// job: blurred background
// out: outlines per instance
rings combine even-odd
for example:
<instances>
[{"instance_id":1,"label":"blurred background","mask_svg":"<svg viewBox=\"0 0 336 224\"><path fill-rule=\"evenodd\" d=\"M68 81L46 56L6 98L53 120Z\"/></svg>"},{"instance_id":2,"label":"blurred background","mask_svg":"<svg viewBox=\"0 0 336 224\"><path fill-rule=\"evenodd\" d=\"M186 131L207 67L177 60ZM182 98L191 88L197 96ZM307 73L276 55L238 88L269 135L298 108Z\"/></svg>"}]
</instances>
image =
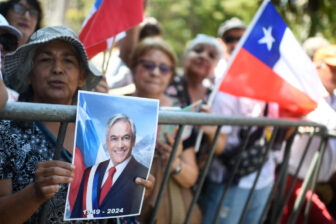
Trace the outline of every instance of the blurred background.
<instances>
[{"instance_id":1,"label":"blurred background","mask_svg":"<svg viewBox=\"0 0 336 224\"><path fill-rule=\"evenodd\" d=\"M149 0L149 4L145 14L155 17L162 24L164 38L171 44L178 55L181 58L186 42L194 38L197 33L203 33L216 36L218 27L224 20L233 16L239 17L248 25L261 3L261 0ZM272 0L280 13L299 41L302 42L308 37L318 35L322 35L332 43L336 43L336 0ZM78 33L95 0L40 0L44 9L44 25L67 25Z\"/></svg>"}]
</instances>

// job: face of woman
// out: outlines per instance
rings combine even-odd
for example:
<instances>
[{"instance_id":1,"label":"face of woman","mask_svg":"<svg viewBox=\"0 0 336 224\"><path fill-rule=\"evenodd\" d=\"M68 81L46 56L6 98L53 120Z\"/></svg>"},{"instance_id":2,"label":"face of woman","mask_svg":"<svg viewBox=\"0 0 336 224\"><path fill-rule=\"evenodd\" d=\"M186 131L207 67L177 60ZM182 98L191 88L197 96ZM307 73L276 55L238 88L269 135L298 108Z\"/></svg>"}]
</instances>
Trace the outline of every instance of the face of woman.
<instances>
[{"instance_id":1,"label":"face of woman","mask_svg":"<svg viewBox=\"0 0 336 224\"><path fill-rule=\"evenodd\" d=\"M33 101L43 103L68 104L72 104L72 99L77 89L83 86L85 79L84 74L81 74L80 69L79 62L73 49L69 44L63 41L57 40L48 43L42 46L38 49L34 58L33 67L32 71L29 77L29 82L31 83L33 90Z\"/></svg>"},{"instance_id":2,"label":"face of woman","mask_svg":"<svg viewBox=\"0 0 336 224\"><path fill-rule=\"evenodd\" d=\"M28 42L29 38L35 30L37 25L39 13L34 7L28 4L27 0L20 0L18 3L14 4L10 10L8 12L7 19L9 23L10 24L18 29L23 35L22 39L20 40L20 44L24 44L24 43Z\"/></svg>"},{"instance_id":3,"label":"face of woman","mask_svg":"<svg viewBox=\"0 0 336 224\"><path fill-rule=\"evenodd\" d=\"M213 74L215 66L216 66L218 59L218 53L215 47L210 45L201 44L197 44L186 56L184 62L184 72L186 76L192 76L189 78L195 78L200 80L201 81L206 78Z\"/></svg>"},{"instance_id":4,"label":"face of woman","mask_svg":"<svg viewBox=\"0 0 336 224\"><path fill-rule=\"evenodd\" d=\"M158 98L163 95L166 88L171 80L173 71L173 66L172 62L168 56L162 51L157 49L153 49L148 51L143 55L139 57L133 76L136 87L137 95L145 97Z\"/></svg>"}]
</instances>

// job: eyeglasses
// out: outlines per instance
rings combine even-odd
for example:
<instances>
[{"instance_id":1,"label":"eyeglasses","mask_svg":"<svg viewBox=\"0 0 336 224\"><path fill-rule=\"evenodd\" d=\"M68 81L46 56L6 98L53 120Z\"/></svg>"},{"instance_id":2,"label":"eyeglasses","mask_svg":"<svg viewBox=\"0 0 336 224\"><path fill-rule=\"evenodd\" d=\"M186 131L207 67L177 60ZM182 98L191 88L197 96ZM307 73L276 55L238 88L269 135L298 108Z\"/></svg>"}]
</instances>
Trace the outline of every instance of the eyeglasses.
<instances>
[{"instance_id":1,"label":"eyeglasses","mask_svg":"<svg viewBox=\"0 0 336 224\"><path fill-rule=\"evenodd\" d=\"M222 38L225 43L231 43L238 42L240 40L241 36L226 36Z\"/></svg>"},{"instance_id":2,"label":"eyeglasses","mask_svg":"<svg viewBox=\"0 0 336 224\"><path fill-rule=\"evenodd\" d=\"M18 4L14 4L12 8L14 12L18 14L23 15L28 11L29 14L31 18L33 18L37 19L39 14L38 10L30 8L28 8L21 4L17 3Z\"/></svg>"},{"instance_id":3,"label":"eyeglasses","mask_svg":"<svg viewBox=\"0 0 336 224\"><path fill-rule=\"evenodd\" d=\"M152 71L157 67L158 67L161 73L165 75L171 74L173 70L173 67L165 64L159 64L159 65L154 62L150 60L140 59L138 62L138 64L141 64L143 68L147 70L148 71Z\"/></svg>"},{"instance_id":4,"label":"eyeglasses","mask_svg":"<svg viewBox=\"0 0 336 224\"><path fill-rule=\"evenodd\" d=\"M4 50L8 52L15 51L18 46L18 39L14 35L7 33L0 35L0 43L3 47Z\"/></svg>"}]
</instances>

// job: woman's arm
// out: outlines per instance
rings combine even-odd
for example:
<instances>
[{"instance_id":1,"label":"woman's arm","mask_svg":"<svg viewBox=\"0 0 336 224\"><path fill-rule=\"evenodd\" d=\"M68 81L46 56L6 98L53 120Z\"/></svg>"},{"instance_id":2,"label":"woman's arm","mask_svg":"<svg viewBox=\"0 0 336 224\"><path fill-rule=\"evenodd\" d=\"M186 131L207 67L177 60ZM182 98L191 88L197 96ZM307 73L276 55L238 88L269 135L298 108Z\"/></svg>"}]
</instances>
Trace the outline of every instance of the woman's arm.
<instances>
[{"instance_id":1,"label":"woman's arm","mask_svg":"<svg viewBox=\"0 0 336 224\"><path fill-rule=\"evenodd\" d=\"M0 110L6 103L8 98L7 91L2 79L0 77Z\"/></svg>"},{"instance_id":2,"label":"woman's arm","mask_svg":"<svg viewBox=\"0 0 336 224\"><path fill-rule=\"evenodd\" d=\"M173 164L172 167L172 171L176 170L177 167L180 166L180 172L175 174L173 173L172 175L177 182L183 187L185 188L189 188L193 186L196 182L199 174L198 167L196 162L196 158L194 150L194 147L190 147L182 152L181 156L175 159Z\"/></svg>"},{"instance_id":3,"label":"woman's arm","mask_svg":"<svg viewBox=\"0 0 336 224\"><path fill-rule=\"evenodd\" d=\"M23 189L15 193L12 192L12 179L6 179L0 180L0 223L22 223L29 219L38 208L47 200L53 197L60 187L60 184L66 184L71 182L73 177L73 170L74 168L72 164L60 161L46 161L38 163L36 168L35 181L27 186Z\"/></svg>"},{"instance_id":4,"label":"woman's arm","mask_svg":"<svg viewBox=\"0 0 336 224\"><path fill-rule=\"evenodd\" d=\"M224 150L226 146L227 135L223 133L220 133L217 139L217 141L215 147L215 152L214 152L216 155L221 154ZM216 126L202 126L201 129L204 133L209 142L212 142L214 139L217 128Z\"/></svg>"},{"instance_id":5,"label":"woman's arm","mask_svg":"<svg viewBox=\"0 0 336 224\"><path fill-rule=\"evenodd\" d=\"M177 182L183 187L188 188L194 185L198 177L198 166L197 166L195 153L193 147L188 148L184 150L181 142L180 142L171 168L172 172L172 175ZM167 143L162 142L158 142L159 147L158 149L164 162L167 164L172 150L172 146L174 142L174 138L166 133ZM174 175L174 171L179 167L180 171Z\"/></svg>"}]
</instances>

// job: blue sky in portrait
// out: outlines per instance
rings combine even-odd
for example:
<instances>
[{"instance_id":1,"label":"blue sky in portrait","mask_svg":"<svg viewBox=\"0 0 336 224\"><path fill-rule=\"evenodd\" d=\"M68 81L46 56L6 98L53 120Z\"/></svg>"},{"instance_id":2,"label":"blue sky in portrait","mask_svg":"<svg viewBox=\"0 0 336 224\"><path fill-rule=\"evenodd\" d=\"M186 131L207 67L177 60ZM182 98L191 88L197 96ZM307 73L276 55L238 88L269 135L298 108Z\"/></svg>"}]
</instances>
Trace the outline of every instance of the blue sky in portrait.
<instances>
[{"instance_id":1,"label":"blue sky in portrait","mask_svg":"<svg viewBox=\"0 0 336 224\"><path fill-rule=\"evenodd\" d=\"M132 153L141 162L148 167L151 163L151 159L155 146L155 139L158 121L158 111L159 105L157 100L136 97L122 96L116 96L108 94L95 93L84 91L80 91L80 94L87 104L87 108L86 110L90 115L101 143L105 146L105 137L106 131L105 126L110 117L118 113L122 113L128 116L135 122L136 128L136 143Z\"/></svg>"}]
</instances>

